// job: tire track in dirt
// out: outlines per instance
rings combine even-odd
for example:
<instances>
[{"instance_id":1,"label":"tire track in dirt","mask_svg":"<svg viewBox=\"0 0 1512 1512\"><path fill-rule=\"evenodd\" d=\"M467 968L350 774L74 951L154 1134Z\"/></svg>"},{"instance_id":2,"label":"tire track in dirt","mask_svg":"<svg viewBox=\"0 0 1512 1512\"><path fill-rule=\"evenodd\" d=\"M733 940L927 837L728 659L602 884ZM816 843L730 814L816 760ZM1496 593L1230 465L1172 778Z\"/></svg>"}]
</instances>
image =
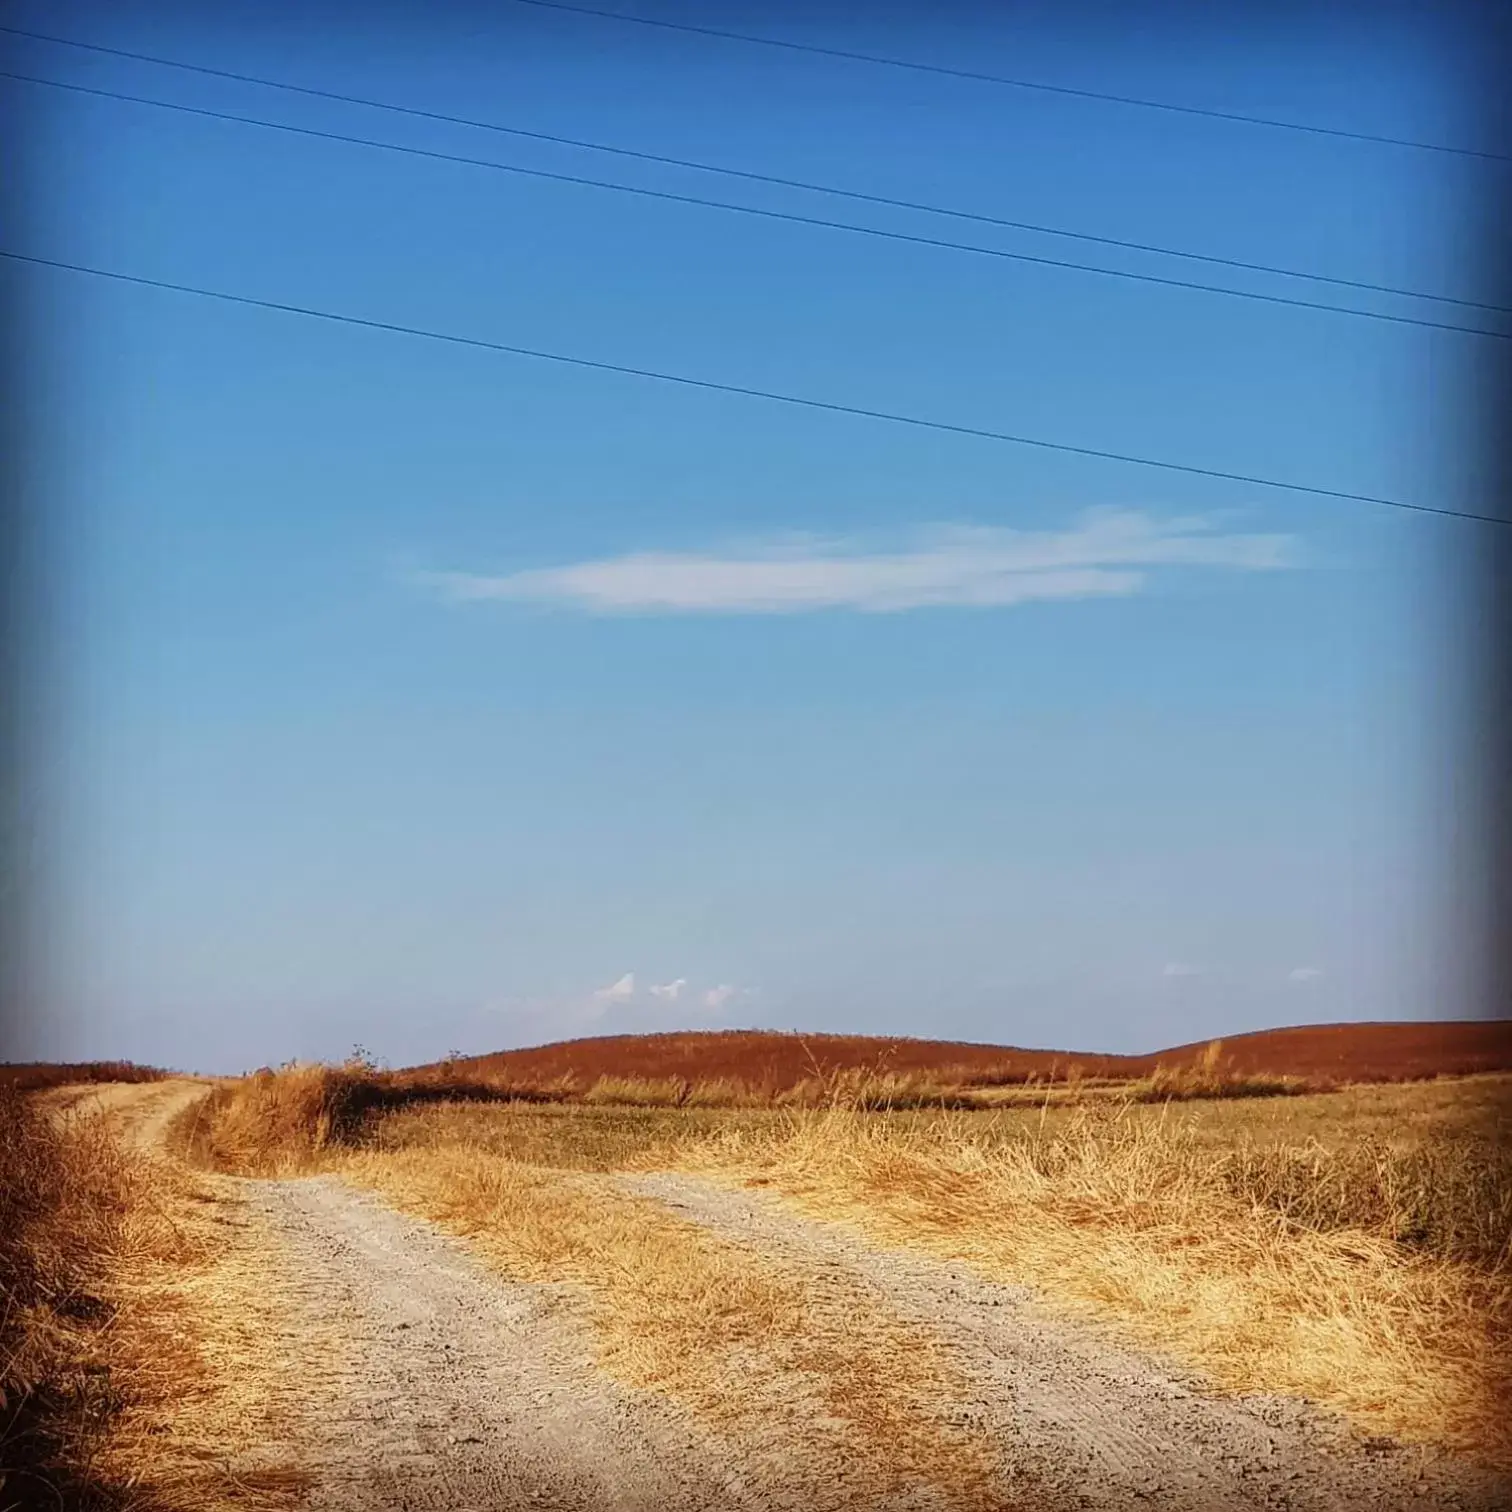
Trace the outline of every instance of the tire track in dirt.
<instances>
[{"instance_id":1,"label":"tire track in dirt","mask_svg":"<svg viewBox=\"0 0 1512 1512\"><path fill-rule=\"evenodd\" d=\"M847 1228L798 1216L770 1194L736 1190L680 1172L621 1178L624 1188L657 1199L723 1237L805 1268L818 1288L841 1279L873 1287L901 1316L927 1325L949 1344L981 1392L966 1410L986 1425L1003 1452L1009 1497L1044 1512L1153 1506L1177 1512L1488 1512L1512 1505L1512 1485L1497 1477L1444 1456L1359 1439L1333 1418L1303 1402L1279 1397L1228 1398L1207 1394L1193 1376L1120 1347L1094 1329L1048 1316L1028 1290L981 1281L962 1266L874 1246Z\"/></svg>"},{"instance_id":2,"label":"tire track in dirt","mask_svg":"<svg viewBox=\"0 0 1512 1512\"><path fill-rule=\"evenodd\" d=\"M110 1121L121 1139L134 1150L149 1156L162 1157L168 1127L180 1112L206 1095L213 1084L206 1081L177 1077L155 1082L92 1084L59 1088L43 1095L58 1113L100 1113Z\"/></svg>"},{"instance_id":3,"label":"tire track in dirt","mask_svg":"<svg viewBox=\"0 0 1512 1512\"><path fill-rule=\"evenodd\" d=\"M618 1512L747 1507L753 1504L731 1490L714 1450L657 1401L622 1392L595 1371L591 1348L549 1287L508 1284L487 1273L459 1242L332 1177L246 1183L254 1208L292 1251L300 1279L287 1304L294 1313L342 1330L346 1368L310 1383L306 1413L309 1464L317 1479L311 1507L336 1511L542 1507Z\"/></svg>"}]
</instances>

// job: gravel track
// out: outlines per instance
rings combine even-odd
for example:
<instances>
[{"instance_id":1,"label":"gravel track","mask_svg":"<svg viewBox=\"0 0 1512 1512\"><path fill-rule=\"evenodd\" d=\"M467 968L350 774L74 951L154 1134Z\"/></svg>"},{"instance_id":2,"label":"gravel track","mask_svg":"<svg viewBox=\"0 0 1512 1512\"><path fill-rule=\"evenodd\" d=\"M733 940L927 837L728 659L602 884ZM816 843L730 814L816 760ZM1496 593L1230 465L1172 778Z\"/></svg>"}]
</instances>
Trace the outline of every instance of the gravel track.
<instances>
[{"instance_id":1,"label":"gravel track","mask_svg":"<svg viewBox=\"0 0 1512 1512\"><path fill-rule=\"evenodd\" d=\"M458 1242L331 1178L248 1183L253 1207L279 1234L303 1278L289 1305L328 1331L339 1322L346 1365L339 1382L323 1382L306 1403L305 1438L317 1488L309 1505L321 1512L366 1512L370 1509L489 1509L531 1507L636 1512L755 1507L725 1486L726 1476L711 1448L654 1397L629 1395L595 1372L589 1343L569 1318L571 1302L548 1287L511 1285L484 1271Z\"/></svg>"},{"instance_id":2,"label":"gravel track","mask_svg":"<svg viewBox=\"0 0 1512 1512\"><path fill-rule=\"evenodd\" d=\"M1287 1397L1216 1397L1177 1367L1124 1350L1097 1330L1049 1317L1026 1289L986 1283L961 1266L871 1245L842 1225L806 1220L769 1194L729 1188L682 1173L622 1178L625 1188L657 1199L723 1237L805 1267L817 1287L839 1275L872 1287L902 1317L926 1324L948 1343L981 1390L966 1409L1003 1448L1010 1498L1043 1511L1156 1507L1172 1512L1407 1512L1489 1512L1512 1505L1512 1485L1452 1460L1359 1439L1326 1414Z\"/></svg>"}]
</instances>

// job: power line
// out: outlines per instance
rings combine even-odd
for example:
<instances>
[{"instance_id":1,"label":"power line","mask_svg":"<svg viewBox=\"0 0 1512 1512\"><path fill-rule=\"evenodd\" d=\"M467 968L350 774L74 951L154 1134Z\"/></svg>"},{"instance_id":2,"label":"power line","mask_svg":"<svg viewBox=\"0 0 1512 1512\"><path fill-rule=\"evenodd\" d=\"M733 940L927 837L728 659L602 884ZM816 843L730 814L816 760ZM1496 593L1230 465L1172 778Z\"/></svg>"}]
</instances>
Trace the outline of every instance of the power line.
<instances>
[{"instance_id":1,"label":"power line","mask_svg":"<svg viewBox=\"0 0 1512 1512\"><path fill-rule=\"evenodd\" d=\"M0 26L0 32L149 64L407 116L579 149L913 212L937 215L1004 229L1027 232L1267 275L1305 280L1348 289L1510 314L1512 308L1470 299L1146 243L855 190L847 188L671 156L360 96L24 29Z\"/></svg>"},{"instance_id":2,"label":"power line","mask_svg":"<svg viewBox=\"0 0 1512 1512\"><path fill-rule=\"evenodd\" d=\"M1061 85L912 60L606 10L554 0L514 0L538 8L726 40L1064 96L1353 141L1496 161L1512 161L1507 154L1490 151L1184 104Z\"/></svg>"},{"instance_id":3,"label":"power line","mask_svg":"<svg viewBox=\"0 0 1512 1512\"><path fill-rule=\"evenodd\" d=\"M0 69L0 77L41 86L303 137L330 141L538 179L599 189L658 201L713 209L779 222L840 231L871 238L998 259L1231 298L1471 336L1512 339L1512 333L1415 316L1357 308L1277 294L1231 288L1155 274L1108 268L1061 259L753 206L501 162L308 127L14 72Z\"/></svg>"},{"instance_id":4,"label":"power line","mask_svg":"<svg viewBox=\"0 0 1512 1512\"><path fill-rule=\"evenodd\" d=\"M453 346L488 351L707 391L760 399L796 407L846 415L910 427L1306 495L1497 525L1512 525L1512 519L1447 507L1430 505L1119 452L963 424L594 359L224 291L1 249L0 257L35 266L76 273L125 284L185 294L234 305L296 315L340 325L421 338Z\"/></svg>"}]
</instances>

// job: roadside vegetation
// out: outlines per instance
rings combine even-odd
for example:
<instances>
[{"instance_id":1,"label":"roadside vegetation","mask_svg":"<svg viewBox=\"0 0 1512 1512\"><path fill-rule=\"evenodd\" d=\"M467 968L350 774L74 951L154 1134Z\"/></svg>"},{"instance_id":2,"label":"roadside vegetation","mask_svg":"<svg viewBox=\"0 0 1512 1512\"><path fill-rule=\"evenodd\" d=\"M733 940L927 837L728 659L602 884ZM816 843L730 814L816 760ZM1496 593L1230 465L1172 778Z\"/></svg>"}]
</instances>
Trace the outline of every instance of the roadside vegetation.
<instances>
[{"instance_id":1,"label":"roadside vegetation","mask_svg":"<svg viewBox=\"0 0 1512 1512\"><path fill-rule=\"evenodd\" d=\"M0 1087L0 1382L0 1497L6 1505L108 1506L108 1488L97 1475L96 1452L113 1409L110 1386L97 1367L99 1348L110 1309L105 1297L111 1272L123 1251L131 1193L129 1174L114 1146L91 1127L57 1128L32 1103L10 1088Z\"/></svg>"},{"instance_id":2,"label":"roadside vegetation","mask_svg":"<svg viewBox=\"0 0 1512 1512\"><path fill-rule=\"evenodd\" d=\"M365 1063L268 1071L218 1090L178 1131L199 1161L247 1174L330 1168L466 1236L513 1276L571 1280L592 1295L606 1365L638 1384L659 1384L717 1416L728 1366L717 1340L732 1326L729 1298L748 1298L762 1338L796 1350L814 1333L800 1294L766 1264L614 1186L613 1173L677 1169L770 1192L811 1216L842 1221L885 1243L968 1263L989 1278L1033 1285L1050 1308L1077 1315L1201 1371L1219 1390L1293 1393L1342 1411L1361 1430L1464 1451L1490 1465L1512 1468L1512 1438L1500 1407L1512 1394L1512 1162L1504 1136L1509 1079L1494 1075L1317 1093L1227 1068L1218 1048L1156 1078L1018 1089L1020 1104L983 1108L895 1073L832 1072L763 1101L663 1078L660 1085L520 1087L467 1079L451 1098L439 1073L385 1073ZM892 1383L887 1403L849 1420L855 1432L896 1438L922 1352L881 1315L851 1335L877 1341L867 1380Z\"/></svg>"},{"instance_id":3,"label":"roadside vegetation","mask_svg":"<svg viewBox=\"0 0 1512 1512\"><path fill-rule=\"evenodd\" d=\"M1013 1133L950 1114L905 1126L830 1110L778 1131L730 1131L679 1152L679 1165L725 1179L770 1187L811 1215L850 1222L880 1241L968 1262L990 1278L1033 1285L1051 1307L1111 1325L1132 1341L1195 1366L1222 1389L1294 1394L1341 1409L1363 1430L1463 1450L1504 1468L1512 1463L1512 1444L1502 1407L1512 1393L1512 1160L1498 1139L1463 1127L1444 1127L1408 1144L1374 1136L1333 1142L1258 1139L1234 1119L1228 1145L1183 1116L1126 1106L1086 1107L1048 1128L1024 1120Z\"/></svg>"},{"instance_id":4,"label":"roadside vegetation","mask_svg":"<svg viewBox=\"0 0 1512 1512\"><path fill-rule=\"evenodd\" d=\"M283 1471L233 1476L220 1449L259 1416L255 1346L256 1313L227 1281L228 1239L202 1212L202 1181L124 1146L104 1115L0 1086L0 1508L74 1508L82 1512L257 1512L288 1506L299 1478Z\"/></svg>"}]
</instances>

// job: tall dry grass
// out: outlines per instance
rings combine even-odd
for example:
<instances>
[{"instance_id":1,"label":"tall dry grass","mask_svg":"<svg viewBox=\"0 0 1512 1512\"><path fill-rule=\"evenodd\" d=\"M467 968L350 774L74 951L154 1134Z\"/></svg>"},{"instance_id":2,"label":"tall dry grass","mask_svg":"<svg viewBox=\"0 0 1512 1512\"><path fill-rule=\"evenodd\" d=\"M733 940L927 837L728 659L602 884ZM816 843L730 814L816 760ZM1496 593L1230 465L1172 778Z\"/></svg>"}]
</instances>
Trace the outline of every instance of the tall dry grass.
<instances>
[{"instance_id":1,"label":"tall dry grass","mask_svg":"<svg viewBox=\"0 0 1512 1512\"><path fill-rule=\"evenodd\" d=\"M238 1083L226 1083L215 1088L174 1126L178 1149L206 1166L238 1174L278 1175L302 1169L329 1148L352 1142L371 1112L385 1105L384 1091L374 1075L356 1067L312 1064L260 1071Z\"/></svg>"},{"instance_id":2,"label":"tall dry grass","mask_svg":"<svg viewBox=\"0 0 1512 1512\"><path fill-rule=\"evenodd\" d=\"M1299 1095L1331 1089L1331 1085L1317 1078L1312 1079L1239 1069L1226 1058L1222 1040L1215 1040L1208 1043L1192 1061L1173 1065L1157 1064L1148 1076L1136 1079L1127 1084L1128 1095L1137 1102L1158 1102Z\"/></svg>"},{"instance_id":3,"label":"tall dry grass","mask_svg":"<svg viewBox=\"0 0 1512 1512\"><path fill-rule=\"evenodd\" d=\"M173 1142L178 1153L203 1166L237 1174L284 1175L309 1167L327 1153L357 1144L380 1116L404 1108L444 1102L557 1103L569 1097L568 1084L532 1088L451 1076L433 1069L423 1073L386 1072L357 1057L343 1064L296 1063L220 1084L174 1125Z\"/></svg>"},{"instance_id":4,"label":"tall dry grass","mask_svg":"<svg viewBox=\"0 0 1512 1512\"><path fill-rule=\"evenodd\" d=\"M49 1498L80 1507L108 1506L115 1488L97 1472L97 1451L115 1407L109 1379L97 1367L97 1344L112 1315L106 1296L110 1274L124 1246L126 1218L132 1195L130 1174L112 1144L90 1125L59 1128L18 1092L0 1086L0 1494L8 1505L40 1505Z\"/></svg>"},{"instance_id":5,"label":"tall dry grass","mask_svg":"<svg viewBox=\"0 0 1512 1512\"><path fill-rule=\"evenodd\" d=\"M212 1338L197 1324L222 1278L226 1241L210 1223L188 1210L191 1198L178 1174L123 1145L109 1119L95 1111L50 1112L34 1099L0 1087L0 1506L66 1508L92 1512L281 1512L292 1504L300 1477L280 1468L234 1474L225 1463L228 1450L258 1417L246 1369L233 1382L236 1424L225 1404L227 1382L213 1369L212 1356L237 1329L234 1322ZM221 1419L220 1437L206 1431L218 1407Z\"/></svg>"}]
</instances>

